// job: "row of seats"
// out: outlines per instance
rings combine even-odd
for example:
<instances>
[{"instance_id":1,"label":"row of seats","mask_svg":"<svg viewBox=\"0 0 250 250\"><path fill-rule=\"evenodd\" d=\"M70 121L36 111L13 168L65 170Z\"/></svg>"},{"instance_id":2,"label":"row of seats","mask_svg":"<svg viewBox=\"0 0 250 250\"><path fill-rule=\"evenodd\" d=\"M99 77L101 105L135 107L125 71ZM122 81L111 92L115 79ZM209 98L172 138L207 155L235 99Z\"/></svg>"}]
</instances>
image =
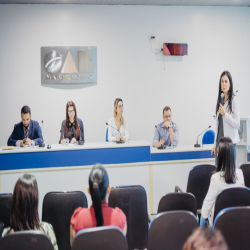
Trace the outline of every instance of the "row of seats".
<instances>
[{"instance_id":1,"label":"row of seats","mask_svg":"<svg viewBox=\"0 0 250 250\"><path fill-rule=\"evenodd\" d=\"M150 226L151 233L148 233L147 212L145 190L139 186L117 188L112 191L115 195L111 196L109 205L113 207L118 206L125 212L128 222L128 232L127 236L129 249L146 249L148 241L148 249L151 241L154 246L163 240L157 240L157 237L160 237L157 229L164 221L165 216L168 228L165 228L166 233L169 231L175 234L175 230L180 233L183 231L182 239L185 240L185 235L189 235L194 228L192 225L199 226L196 214L196 209L197 205L195 197L189 193L171 193L164 196L161 200L158 207L158 215L151 221ZM87 199L83 192L68 192L56 193L52 192L47 194L44 198L42 216L42 220L52 224L56 234L59 250L64 249L70 249L69 236L69 223L71 215L76 207L87 207ZM234 206L250 206L250 190L247 188L231 188L223 191L217 198L215 208L215 217L222 209ZM3 202L9 200L9 209L11 205L11 194L0 196L1 205L0 208L0 220L6 220L6 227L9 221L6 217L6 212L10 213L10 211L3 211ZM178 222L182 221L183 225L178 226ZM148 239L155 234L152 239ZM173 244L176 244L174 239ZM171 211L166 213L165 211ZM193 219L195 217L195 223ZM184 223L185 220L188 222Z\"/></svg>"},{"instance_id":2,"label":"row of seats","mask_svg":"<svg viewBox=\"0 0 250 250\"><path fill-rule=\"evenodd\" d=\"M149 226L148 241L148 250L181 250L187 238L192 234L193 230L199 226L197 218L190 212L184 211L174 211L170 212L163 212L154 217ZM229 208L222 210L216 219L214 227L222 232L231 250L248 250L250 246L249 234L250 226L250 207L239 207L235 208ZM130 250L125 236L121 230L117 227L107 226L109 227L101 227L85 229L77 233L76 237L73 243L72 250L98 250L109 249ZM7 235L0 240L0 249L3 250L53 250L53 247L47 235L39 231L23 231Z\"/></svg>"},{"instance_id":3,"label":"row of seats","mask_svg":"<svg viewBox=\"0 0 250 250\"><path fill-rule=\"evenodd\" d=\"M146 193L144 188L140 186L122 186L120 187L113 188L109 198L109 206L114 208L117 207L121 208L127 217L127 240L129 249L146 249L148 240L148 219L147 198ZM74 192L51 192L46 194L43 201L42 212L42 221L49 222L53 226L57 240L59 250L71 250L69 234L70 236L70 220L76 208L81 207L88 207L87 199L84 193L79 191ZM9 226L12 198L12 194L0 195L0 222L4 223L6 228Z\"/></svg>"},{"instance_id":4,"label":"row of seats","mask_svg":"<svg viewBox=\"0 0 250 250\"><path fill-rule=\"evenodd\" d=\"M140 186L122 186L113 188L109 199L109 206L121 208L127 217L128 230L127 231L127 240L129 249L146 249L148 245L148 225L147 202L147 198L145 190ZM69 225L70 219L74 211L78 207L88 207L87 198L83 192L50 192L43 199L42 220L51 223L54 228L58 244L59 250L67 250L71 249L69 239ZM187 189L187 193L171 193L163 196L159 203L158 209L158 213L177 210L184 210L192 212L192 216L196 215L202 204L208 189L212 172L215 170L215 166L209 165L200 165L193 168L189 174ZM236 188L223 191L218 197L222 202L216 202L216 206L220 204L215 210L215 218L217 213L224 208L232 206L250 206L250 191L246 188ZM11 208L12 194L0 195L0 221L4 222L5 226L9 227L9 221ZM180 190L177 186L176 191ZM250 164L247 168L250 169Z\"/></svg>"}]
</instances>

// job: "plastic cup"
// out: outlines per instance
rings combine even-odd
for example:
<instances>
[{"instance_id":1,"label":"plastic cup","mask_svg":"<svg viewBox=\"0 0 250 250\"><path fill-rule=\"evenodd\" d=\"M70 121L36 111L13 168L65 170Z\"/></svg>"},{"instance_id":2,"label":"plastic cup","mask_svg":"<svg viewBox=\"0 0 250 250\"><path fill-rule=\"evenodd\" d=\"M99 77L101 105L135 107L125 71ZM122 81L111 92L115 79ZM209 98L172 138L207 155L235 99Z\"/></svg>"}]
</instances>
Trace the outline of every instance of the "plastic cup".
<instances>
[{"instance_id":1,"label":"plastic cup","mask_svg":"<svg viewBox=\"0 0 250 250\"><path fill-rule=\"evenodd\" d=\"M65 145L68 146L69 142L69 138L66 138L65 141Z\"/></svg>"}]
</instances>

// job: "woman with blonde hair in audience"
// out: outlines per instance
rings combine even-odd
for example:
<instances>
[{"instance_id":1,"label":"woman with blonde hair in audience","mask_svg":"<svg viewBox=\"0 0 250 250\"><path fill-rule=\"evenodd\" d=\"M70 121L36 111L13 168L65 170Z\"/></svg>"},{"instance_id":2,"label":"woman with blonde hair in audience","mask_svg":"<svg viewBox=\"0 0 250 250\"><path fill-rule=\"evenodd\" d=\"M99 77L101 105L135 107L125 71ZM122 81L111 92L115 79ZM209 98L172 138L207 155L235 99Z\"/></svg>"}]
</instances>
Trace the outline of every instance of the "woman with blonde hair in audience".
<instances>
[{"instance_id":1,"label":"woman with blonde hair in audience","mask_svg":"<svg viewBox=\"0 0 250 250\"><path fill-rule=\"evenodd\" d=\"M12 203L12 208L10 220L10 227L5 229L4 230L2 236L12 233L20 231L33 230L38 230L46 234L50 239L53 246L54 250L58 250L57 242L53 228L51 224L44 222L39 221L38 208L38 204L39 198L38 187L36 179L33 175L25 174L19 178L15 185L13 194Z\"/></svg>"},{"instance_id":2,"label":"woman with blonde hair in audience","mask_svg":"<svg viewBox=\"0 0 250 250\"><path fill-rule=\"evenodd\" d=\"M197 228L187 240L184 245L182 250L228 250L228 247L226 242L224 238L220 232L216 230L214 230L210 228L199 228L201 227Z\"/></svg>"}]
</instances>

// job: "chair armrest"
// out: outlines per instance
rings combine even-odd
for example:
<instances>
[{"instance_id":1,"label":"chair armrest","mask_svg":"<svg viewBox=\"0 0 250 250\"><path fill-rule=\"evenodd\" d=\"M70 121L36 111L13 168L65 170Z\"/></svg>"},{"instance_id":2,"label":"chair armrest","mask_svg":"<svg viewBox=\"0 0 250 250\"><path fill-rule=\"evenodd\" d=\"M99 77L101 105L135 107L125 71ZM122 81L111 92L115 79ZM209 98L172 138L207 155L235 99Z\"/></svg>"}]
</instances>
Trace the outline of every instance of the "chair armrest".
<instances>
[{"instance_id":1,"label":"chair armrest","mask_svg":"<svg viewBox=\"0 0 250 250\"><path fill-rule=\"evenodd\" d=\"M179 186L175 186L175 192L183 192Z\"/></svg>"},{"instance_id":2,"label":"chair armrest","mask_svg":"<svg viewBox=\"0 0 250 250\"><path fill-rule=\"evenodd\" d=\"M148 214L148 224L150 224L151 220L149 213Z\"/></svg>"}]
</instances>

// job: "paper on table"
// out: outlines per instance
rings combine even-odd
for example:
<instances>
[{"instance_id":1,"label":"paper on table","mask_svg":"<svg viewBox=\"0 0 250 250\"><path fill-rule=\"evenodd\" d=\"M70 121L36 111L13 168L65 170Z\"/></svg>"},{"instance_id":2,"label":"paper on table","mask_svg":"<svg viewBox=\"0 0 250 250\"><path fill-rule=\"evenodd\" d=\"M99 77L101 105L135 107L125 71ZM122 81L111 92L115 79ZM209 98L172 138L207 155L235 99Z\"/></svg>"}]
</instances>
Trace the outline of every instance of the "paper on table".
<instances>
[{"instance_id":1,"label":"paper on table","mask_svg":"<svg viewBox=\"0 0 250 250\"><path fill-rule=\"evenodd\" d=\"M1 150L13 150L14 148L14 146L6 146L1 148L3 149Z\"/></svg>"}]
</instances>

